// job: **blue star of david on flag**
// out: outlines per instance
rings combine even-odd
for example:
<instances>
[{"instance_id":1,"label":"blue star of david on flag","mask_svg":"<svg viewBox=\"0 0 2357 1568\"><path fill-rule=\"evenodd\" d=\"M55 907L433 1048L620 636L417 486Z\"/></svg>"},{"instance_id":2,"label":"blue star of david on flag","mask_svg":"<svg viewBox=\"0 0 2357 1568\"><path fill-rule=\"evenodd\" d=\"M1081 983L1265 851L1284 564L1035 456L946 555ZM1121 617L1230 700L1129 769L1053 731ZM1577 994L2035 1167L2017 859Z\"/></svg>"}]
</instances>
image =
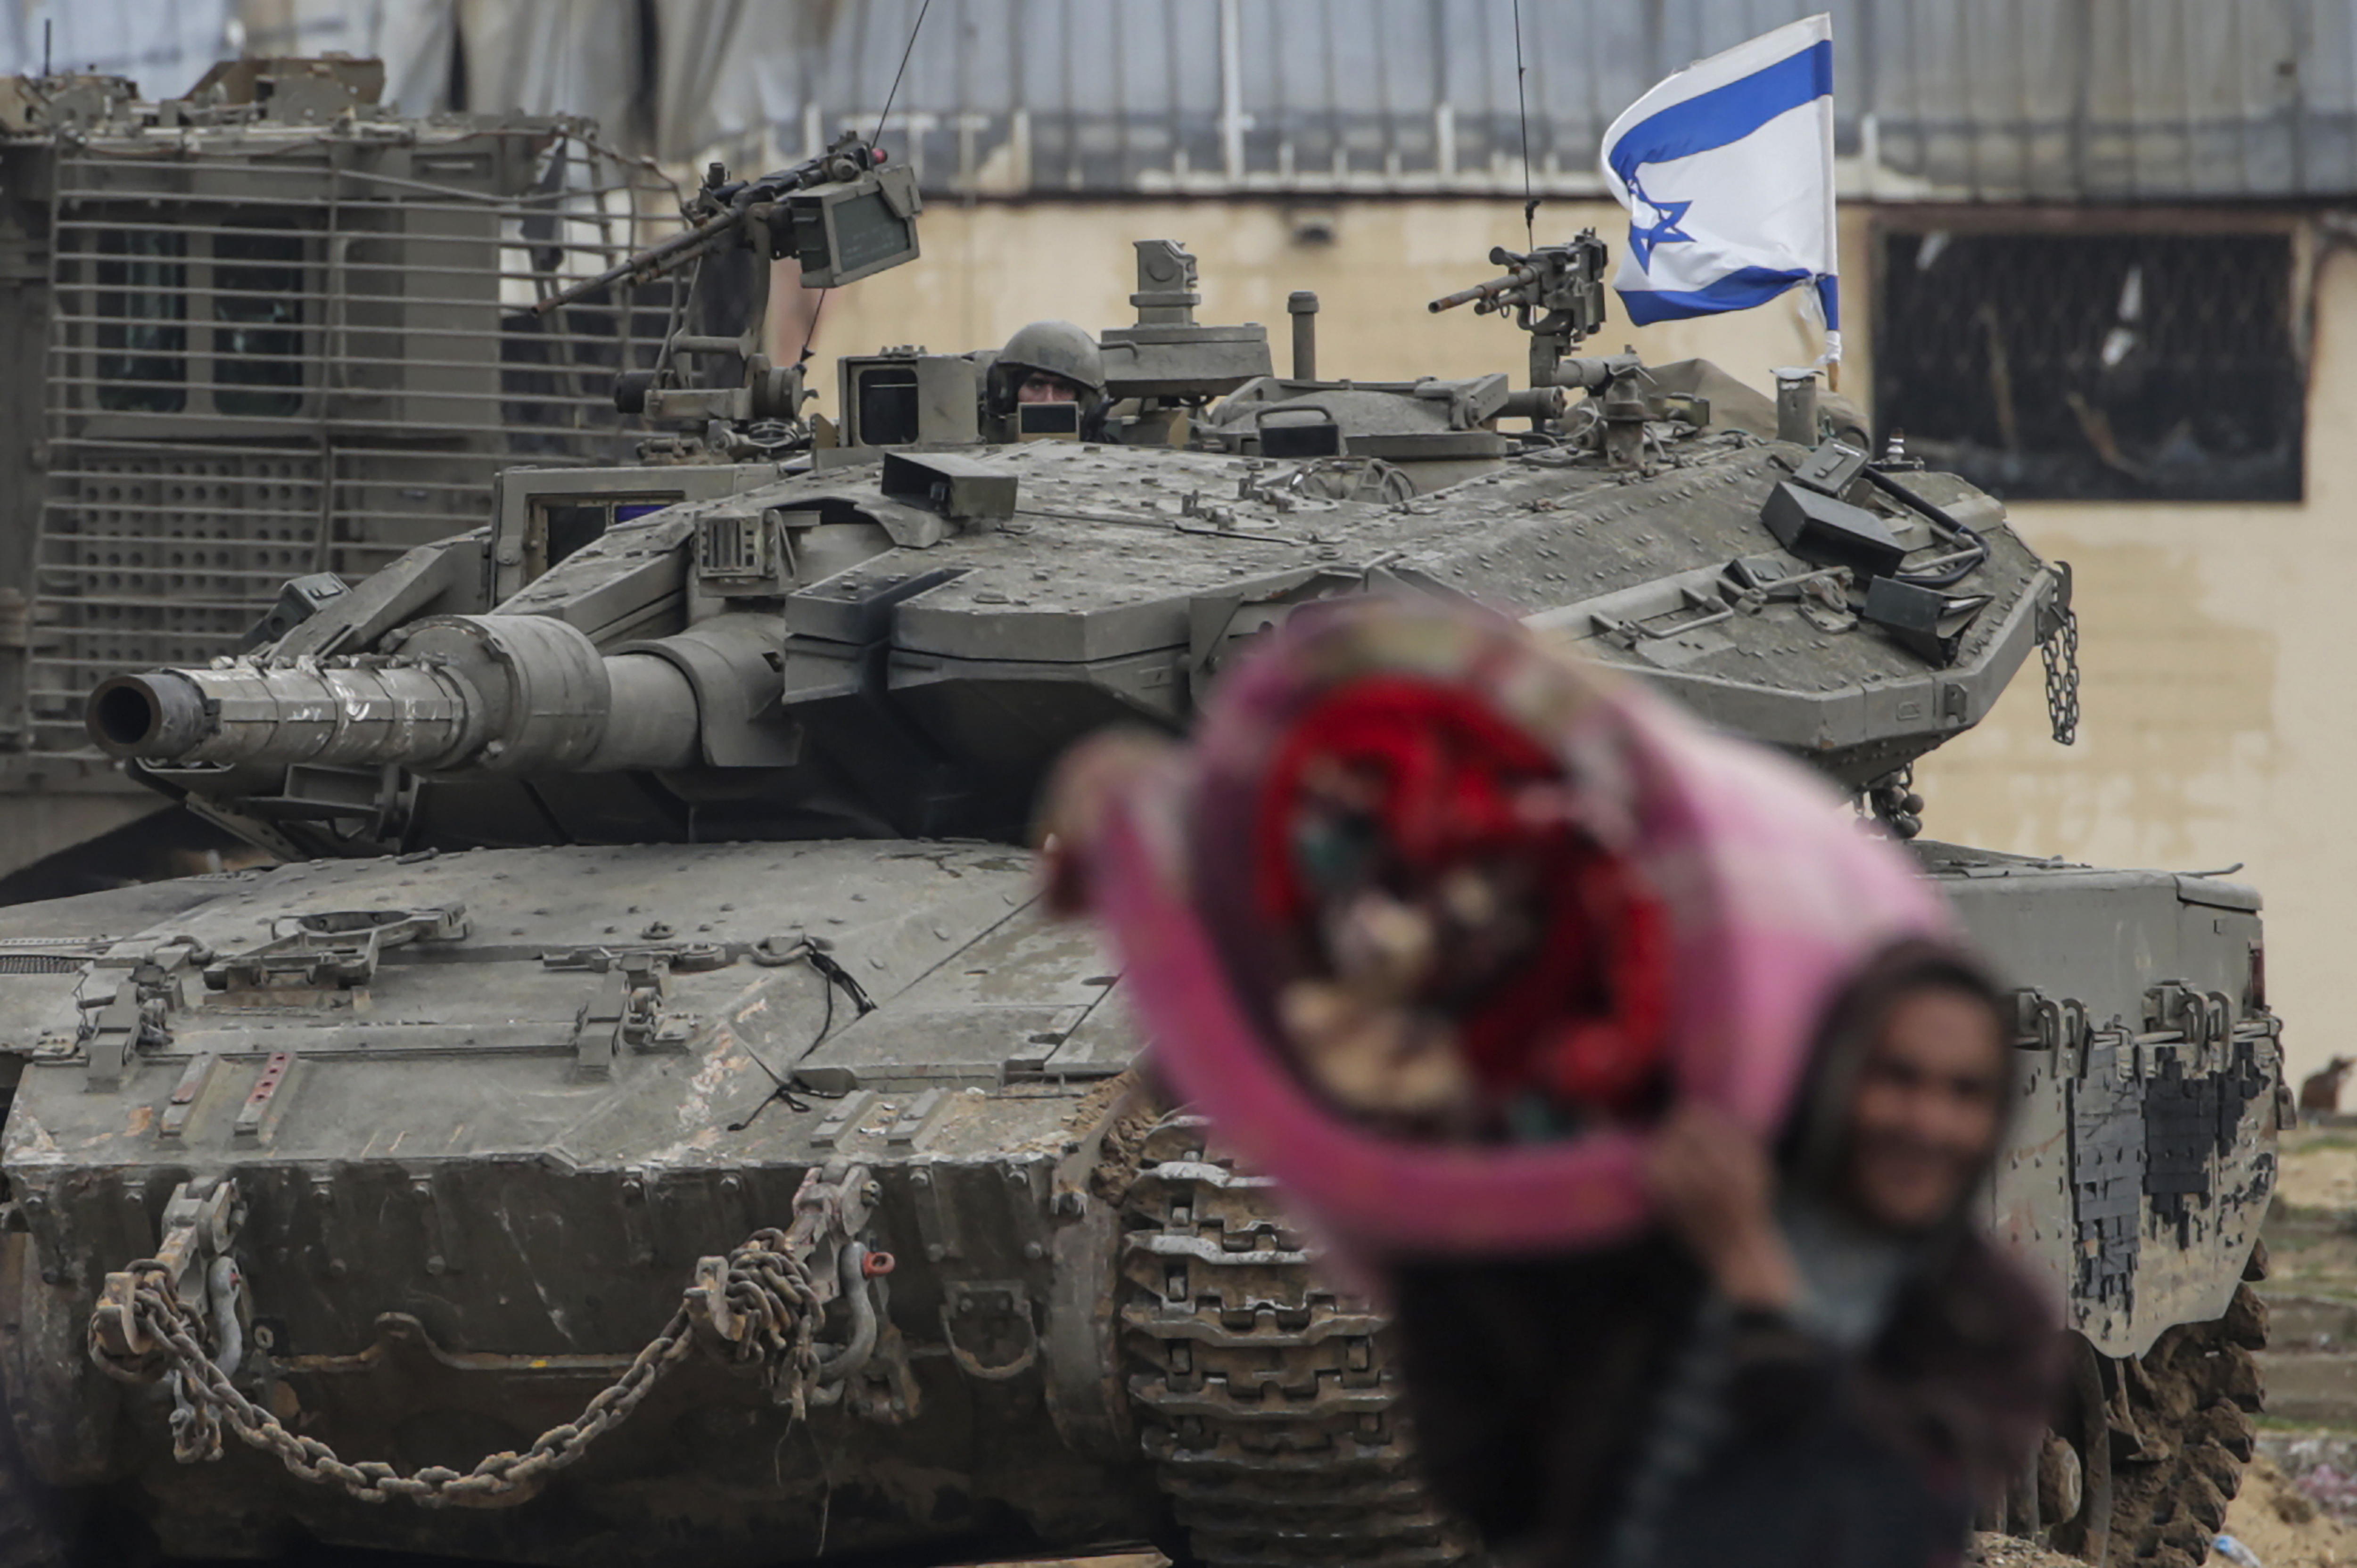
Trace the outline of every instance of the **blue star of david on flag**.
<instances>
[{"instance_id":1,"label":"blue star of david on flag","mask_svg":"<svg viewBox=\"0 0 2357 1568\"><path fill-rule=\"evenodd\" d=\"M1807 285L1824 316L1827 360L1839 359L1837 238L1835 220L1831 21L1822 14L1780 28L1689 67L1647 91L1615 121L1604 138L1600 160L1606 183L1631 213L1629 240L1613 281L1631 321L1638 325L1749 308Z\"/></svg>"},{"instance_id":2,"label":"blue star of david on flag","mask_svg":"<svg viewBox=\"0 0 2357 1568\"><path fill-rule=\"evenodd\" d=\"M1678 226L1693 202L1689 201L1654 201L1644 195L1640 186L1632 179L1631 183L1631 207L1632 218L1630 232L1630 245L1641 270L1650 266L1653 247L1663 243L1692 242L1695 237ZM1651 212L1654 220L1649 225L1642 224L1643 214Z\"/></svg>"}]
</instances>

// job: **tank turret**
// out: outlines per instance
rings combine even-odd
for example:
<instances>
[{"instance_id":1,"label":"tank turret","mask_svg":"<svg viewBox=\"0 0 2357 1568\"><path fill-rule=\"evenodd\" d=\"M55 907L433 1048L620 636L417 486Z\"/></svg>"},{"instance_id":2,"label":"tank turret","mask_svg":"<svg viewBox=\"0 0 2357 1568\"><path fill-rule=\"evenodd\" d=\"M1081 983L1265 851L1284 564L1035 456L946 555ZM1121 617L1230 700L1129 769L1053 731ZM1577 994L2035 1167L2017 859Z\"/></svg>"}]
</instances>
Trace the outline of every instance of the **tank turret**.
<instances>
[{"instance_id":1,"label":"tank turret","mask_svg":"<svg viewBox=\"0 0 2357 1568\"><path fill-rule=\"evenodd\" d=\"M833 822L905 832L1019 836L1040 774L1063 746L1112 721L1177 726L1231 646L1308 598L1390 587L1466 594L1515 610L1672 690L1713 720L1804 756L1907 827L1905 768L1985 714L2033 648L2055 645L2068 615L2068 578L2010 532L1992 497L1891 454L1870 457L1848 421L1824 406L1798 415L1703 362L1648 369L1633 356L1577 353L1600 323L1603 245L1592 236L1493 259L1507 274L1439 301L1508 317L1531 340L1533 386L1490 377L1340 383L1272 375L1264 332L1195 323L1194 260L1171 241L1137 244L1139 323L1108 330L1107 371L1070 345L1064 359L1103 378L1083 441L1075 401L1021 406L1067 415L1061 428L1010 426L989 356L900 351L847 360L839 423L792 428L764 461L726 463L767 373L755 357L737 389L685 387L672 366L720 342L675 332L651 384L617 390L705 428L698 461L611 470L511 470L490 530L424 549L349 596L304 602L308 616L278 640L207 669L151 671L106 681L88 711L94 742L282 849L343 853L461 840L500 844L595 832L796 837ZM614 270L658 275L745 246L764 256L791 242L821 276L906 260L914 243L845 261L828 250L856 203L888 216L908 207L880 154L849 137L808 164L748 183L711 175L683 233ZM435 797L455 789L514 808L436 816ZM517 795L562 779L564 806Z\"/></svg>"},{"instance_id":2,"label":"tank turret","mask_svg":"<svg viewBox=\"0 0 2357 1568\"><path fill-rule=\"evenodd\" d=\"M1789 749L1863 792L1977 722L2067 613L2068 579L2006 527L1998 503L1955 478L1875 461L1835 438L1809 448L1749 435L1736 398L1651 389L1678 377L1607 369L1599 387L1534 443L1498 430L1503 390L1434 381L1404 402L1470 407L1467 432L1493 445L1445 463L1468 477L1420 492L1416 460L1341 451L1286 460L1222 451L1043 440L953 449L836 449L845 461L508 474L491 530L434 548L446 589L406 616L369 587L325 602L281 641L211 667L117 676L94 693L89 725L99 746L235 816L260 768L301 769L293 800L325 769L404 768L404 798L559 776L652 839L681 832L679 808L751 837L794 837L843 809L905 832L1018 836L1039 774L1060 747L1106 722L1178 725L1232 645L1307 599L1394 586L1466 594L1514 610L1673 691L1713 720ZM280 815L273 834L324 852L332 800ZM384 822L345 848L415 846L415 826ZM1401 453L1442 435L1388 434Z\"/></svg>"}]
</instances>

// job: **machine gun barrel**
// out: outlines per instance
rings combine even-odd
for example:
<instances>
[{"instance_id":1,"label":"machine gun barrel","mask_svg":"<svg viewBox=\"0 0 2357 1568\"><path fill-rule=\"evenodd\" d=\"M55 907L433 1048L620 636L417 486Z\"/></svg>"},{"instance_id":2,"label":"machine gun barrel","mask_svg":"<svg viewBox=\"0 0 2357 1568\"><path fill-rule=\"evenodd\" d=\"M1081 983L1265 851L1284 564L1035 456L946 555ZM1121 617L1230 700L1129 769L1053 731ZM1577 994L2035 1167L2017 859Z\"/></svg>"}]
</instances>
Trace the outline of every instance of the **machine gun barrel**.
<instances>
[{"instance_id":1,"label":"machine gun barrel","mask_svg":"<svg viewBox=\"0 0 2357 1568\"><path fill-rule=\"evenodd\" d=\"M1429 312L1437 314L1469 304L1495 301L1514 291L1531 287L1539 281L1539 273L1535 268L1523 267L1499 277L1430 301L1427 307Z\"/></svg>"},{"instance_id":2,"label":"machine gun barrel","mask_svg":"<svg viewBox=\"0 0 2357 1568\"><path fill-rule=\"evenodd\" d=\"M534 303L533 314L543 316L576 303L618 283L645 284L714 248L717 242L743 227L748 209L732 209L635 253L597 275L575 283Z\"/></svg>"},{"instance_id":3,"label":"machine gun barrel","mask_svg":"<svg viewBox=\"0 0 2357 1568\"><path fill-rule=\"evenodd\" d=\"M767 219L773 204L787 194L816 185L855 179L886 162L885 153L848 134L822 156L748 181L723 184L724 173L716 164L706 186L688 206L689 215L702 211L689 228L633 254L595 276L576 282L534 304L534 315L547 315L620 282L647 283L696 258L744 229L752 218Z\"/></svg>"}]
</instances>

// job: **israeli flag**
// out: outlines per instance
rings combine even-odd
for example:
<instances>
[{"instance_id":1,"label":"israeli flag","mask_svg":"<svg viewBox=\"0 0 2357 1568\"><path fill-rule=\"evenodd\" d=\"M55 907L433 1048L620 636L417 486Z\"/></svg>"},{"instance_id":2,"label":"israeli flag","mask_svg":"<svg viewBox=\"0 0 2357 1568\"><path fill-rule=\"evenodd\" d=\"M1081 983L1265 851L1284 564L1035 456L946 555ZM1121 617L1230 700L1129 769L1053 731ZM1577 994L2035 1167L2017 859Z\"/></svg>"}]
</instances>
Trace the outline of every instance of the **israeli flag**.
<instances>
[{"instance_id":1,"label":"israeli flag","mask_svg":"<svg viewBox=\"0 0 2357 1568\"><path fill-rule=\"evenodd\" d=\"M1604 140L1600 164L1609 188L1631 214L1629 240L1614 282L1631 320L1639 325L1753 307L1803 284L1813 285L1826 330L1826 360L1838 360L1840 350L1833 166L1834 145L1831 18L1818 14L1689 66L1646 93L1614 121Z\"/></svg>"}]
</instances>

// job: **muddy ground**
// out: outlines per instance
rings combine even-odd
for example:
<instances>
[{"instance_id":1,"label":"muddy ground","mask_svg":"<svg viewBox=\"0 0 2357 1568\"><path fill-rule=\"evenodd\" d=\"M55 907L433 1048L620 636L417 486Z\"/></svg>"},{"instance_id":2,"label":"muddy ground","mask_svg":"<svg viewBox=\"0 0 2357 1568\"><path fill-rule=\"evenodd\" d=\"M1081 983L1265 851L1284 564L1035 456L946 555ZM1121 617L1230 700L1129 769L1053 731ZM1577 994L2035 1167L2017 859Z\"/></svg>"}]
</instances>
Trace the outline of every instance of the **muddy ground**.
<instances>
[{"instance_id":1,"label":"muddy ground","mask_svg":"<svg viewBox=\"0 0 2357 1568\"><path fill-rule=\"evenodd\" d=\"M2268 1395L2259 1426L2262 1457L2230 1514L2229 1530L2269 1568L2334 1568L2357 1563L2357 1116L2341 1114L2283 1135L2278 1193L2266 1227L2271 1272L2260 1288L2270 1306L2272 1342L2261 1359Z\"/></svg>"}]
</instances>

